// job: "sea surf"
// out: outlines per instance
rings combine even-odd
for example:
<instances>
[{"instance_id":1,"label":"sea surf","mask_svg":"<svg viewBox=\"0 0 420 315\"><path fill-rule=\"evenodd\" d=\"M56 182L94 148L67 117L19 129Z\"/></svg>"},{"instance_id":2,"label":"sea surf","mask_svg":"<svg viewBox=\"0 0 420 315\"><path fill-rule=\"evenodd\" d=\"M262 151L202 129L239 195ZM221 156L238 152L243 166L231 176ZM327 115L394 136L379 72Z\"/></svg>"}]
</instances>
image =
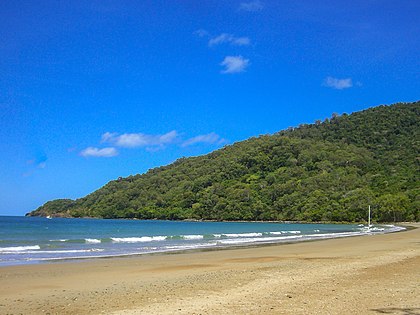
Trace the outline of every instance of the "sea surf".
<instances>
[{"instance_id":1,"label":"sea surf","mask_svg":"<svg viewBox=\"0 0 420 315\"><path fill-rule=\"evenodd\" d=\"M405 229L394 225L375 225L370 227L362 225L350 224L319 224L244 222L191 222L187 221L131 220L79 219L56 218L0 216L0 266L38 263L74 259L80 259L124 256L181 251L199 249L213 249L240 246L293 242L393 232Z\"/></svg>"}]
</instances>

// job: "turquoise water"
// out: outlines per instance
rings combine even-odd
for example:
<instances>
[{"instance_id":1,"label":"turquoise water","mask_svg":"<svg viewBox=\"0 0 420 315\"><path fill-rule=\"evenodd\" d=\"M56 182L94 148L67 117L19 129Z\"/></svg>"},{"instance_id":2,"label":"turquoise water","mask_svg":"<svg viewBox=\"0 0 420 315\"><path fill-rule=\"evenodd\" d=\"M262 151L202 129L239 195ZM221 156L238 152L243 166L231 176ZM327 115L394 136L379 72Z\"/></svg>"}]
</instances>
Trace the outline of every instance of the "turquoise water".
<instances>
[{"instance_id":1,"label":"turquoise water","mask_svg":"<svg viewBox=\"0 0 420 315\"><path fill-rule=\"evenodd\" d=\"M167 221L115 220L53 218L0 216L0 265L10 265L34 263L69 259L122 256L196 249L288 242L350 236L397 231L399 228L391 225L374 227L370 229L357 225L319 224L254 223L230 222L201 222Z\"/></svg>"}]
</instances>

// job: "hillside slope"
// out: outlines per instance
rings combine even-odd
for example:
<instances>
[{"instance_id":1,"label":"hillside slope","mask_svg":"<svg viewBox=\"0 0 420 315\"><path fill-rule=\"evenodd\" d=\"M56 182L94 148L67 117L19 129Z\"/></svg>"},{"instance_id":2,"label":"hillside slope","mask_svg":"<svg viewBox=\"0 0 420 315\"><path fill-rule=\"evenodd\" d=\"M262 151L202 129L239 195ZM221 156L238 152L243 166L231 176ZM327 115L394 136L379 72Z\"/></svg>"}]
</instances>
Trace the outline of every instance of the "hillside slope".
<instances>
[{"instance_id":1,"label":"hillside slope","mask_svg":"<svg viewBox=\"0 0 420 315\"><path fill-rule=\"evenodd\" d=\"M391 221L420 220L420 102L407 104L397 104L372 108L349 115L334 115L323 122L291 128L272 135L266 135L233 144L203 156L180 159L170 165L153 169L144 174L115 180L85 197L76 200L62 199L48 202L27 215L36 216L101 217L106 218L239 220L364 221L368 204L372 205L374 219L378 221Z\"/></svg>"}]
</instances>

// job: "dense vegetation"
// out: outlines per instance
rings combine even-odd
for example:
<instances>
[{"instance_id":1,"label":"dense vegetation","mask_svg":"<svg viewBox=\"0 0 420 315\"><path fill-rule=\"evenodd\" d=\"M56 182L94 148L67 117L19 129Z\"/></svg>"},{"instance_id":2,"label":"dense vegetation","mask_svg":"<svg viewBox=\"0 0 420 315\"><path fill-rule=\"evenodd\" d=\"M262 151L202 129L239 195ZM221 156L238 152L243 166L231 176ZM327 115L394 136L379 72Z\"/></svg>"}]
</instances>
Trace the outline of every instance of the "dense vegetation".
<instances>
[{"instance_id":1,"label":"dense vegetation","mask_svg":"<svg viewBox=\"0 0 420 315\"><path fill-rule=\"evenodd\" d=\"M75 200L61 199L48 202L28 215L117 218L160 219L252 220L345 221L364 221L367 215L367 205L372 205L374 221L387 221L420 220L420 102L415 103L382 106L351 114L335 115L324 121L285 130L273 135L266 135L236 143L200 157L182 158L170 165L149 170L147 173L111 181L103 187L83 198Z\"/></svg>"}]
</instances>

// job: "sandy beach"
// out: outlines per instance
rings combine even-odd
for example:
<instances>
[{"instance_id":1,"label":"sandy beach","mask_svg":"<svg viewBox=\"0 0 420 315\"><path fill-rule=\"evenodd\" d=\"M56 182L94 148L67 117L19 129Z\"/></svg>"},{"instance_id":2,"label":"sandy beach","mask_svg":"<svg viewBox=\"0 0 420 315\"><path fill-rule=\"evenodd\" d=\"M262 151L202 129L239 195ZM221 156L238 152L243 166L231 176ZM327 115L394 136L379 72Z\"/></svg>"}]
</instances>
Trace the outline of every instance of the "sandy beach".
<instances>
[{"instance_id":1,"label":"sandy beach","mask_svg":"<svg viewBox=\"0 0 420 315\"><path fill-rule=\"evenodd\" d=\"M402 232L382 235L364 236L299 243L213 251L149 255L125 258L114 258L4 267L0 267L0 314L195 314L420 314L420 224L410 224L418 228Z\"/></svg>"}]
</instances>

